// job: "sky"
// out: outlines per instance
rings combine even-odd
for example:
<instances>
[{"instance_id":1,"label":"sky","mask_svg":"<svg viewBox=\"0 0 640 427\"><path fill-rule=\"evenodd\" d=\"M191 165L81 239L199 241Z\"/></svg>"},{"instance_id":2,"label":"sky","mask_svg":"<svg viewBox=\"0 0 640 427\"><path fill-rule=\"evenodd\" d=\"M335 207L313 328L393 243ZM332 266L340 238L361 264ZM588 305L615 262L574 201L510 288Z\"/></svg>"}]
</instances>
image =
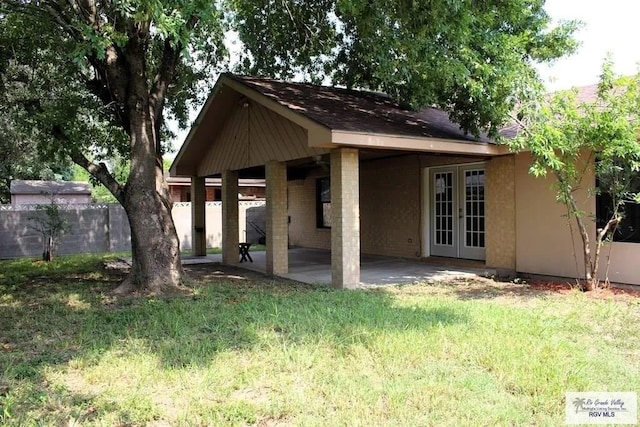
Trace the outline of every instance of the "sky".
<instances>
[{"instance_id":1,"label":"sky","mask_svg":"<svg viewBox=\"0 0 640 427\"><path fill-rule=\"evenodd\" d=\"M614 70L619 74L635 74L638 70L638 64L640 57L640 4L639 0L547 0L545 8L553 20L567 20L576 19L583 22L584 26L576 35L581 44L576 54L557 61L550 66L539 66L539 71L550 91L597 83L603 60L608 53L613 54Z\"/></svg>"},{"instance_id":2,"label":"sky","mask_svg":"<svg viewBox=\"0 0 640 427\"><path fill-rule=\"evenodd\" d=\"M634 74L639 70L640 54L640 0L546 0L545 8L554 21L567 20L579 20L584 24L575 36L582 44L574 55L558 60L551 64L538 66L538 70L549 91L553 91L597 83L603 61L607 53L611 53L614 63L614 71L619 74ZM177 136L173 144L176 151L169 155L173 158L189 132L177 130ZM195 119L198 113L194 111L191 118Z\"/></svg>"}]
</instances>

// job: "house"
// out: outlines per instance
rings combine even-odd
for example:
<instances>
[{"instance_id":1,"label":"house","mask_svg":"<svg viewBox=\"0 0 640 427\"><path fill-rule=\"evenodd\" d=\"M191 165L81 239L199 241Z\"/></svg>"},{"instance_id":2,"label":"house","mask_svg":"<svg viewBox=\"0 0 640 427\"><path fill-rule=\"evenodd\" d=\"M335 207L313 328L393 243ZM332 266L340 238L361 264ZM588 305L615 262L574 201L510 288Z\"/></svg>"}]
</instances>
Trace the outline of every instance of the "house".
<instances>
[{"instance_id":1,"label":"house","mask_svg":"<svg viewBox=\"0 0 640 427\"><path fill-rule=\"evenodd\" d=\"M462 132L442 111L430 107L418 112L407 110L383 94L224 74L219 79L170 169L172 176L191 177L194 242L202 232L204 221L204 177L222 177L223 225L223 262L237 262L238 234L238 180L242 178L266 178L267 221L267 272L276 275L288 273L288 246L330 249L333 286L350 287L358 285L361 253L416 259L439 257L452 262L459 258L476 260L489 267L512 272L569 277L575 277L581 251L579 242L573 245L563 206L556 202L552 179L533 178L528 172L532 157L527 152L514 154L486 137L476 139ZM604 251L612 254L608 275L613 282L640 284L640 277L633 264L640 256L639 243L614 242ZM584 210L596 215L596 198L586 190L596 181L592 173L578 196ZM196 244L195 254L205 254Z\"/></svg>"},{"instance_id":2,"label":"house","mask_svg":"<svg viewBox=\"0 0 640 427\"><path fill-rule=\"evenodd\" d=\"M167 176L166 179L173 202L191 202L191 178ZM257 200L264 200L265 192L265 186L264 179L243 179L239 181L239 199L244 201ZM221 201L221 178L205 178L206 201Z\"/></svg>"},{"instance_id":3,"label":"house","mask_svg":"<svg viewBox=\"0 0 640 427\"><path fill-rule=\"evenodd\" d=\"M92 202L90 184L85 182L63 181L20 180L12 180L10 184L11 204L15 206L20 205L48 204L53 201L59 204L88 204Z\"/></svg>"}]
</instances>

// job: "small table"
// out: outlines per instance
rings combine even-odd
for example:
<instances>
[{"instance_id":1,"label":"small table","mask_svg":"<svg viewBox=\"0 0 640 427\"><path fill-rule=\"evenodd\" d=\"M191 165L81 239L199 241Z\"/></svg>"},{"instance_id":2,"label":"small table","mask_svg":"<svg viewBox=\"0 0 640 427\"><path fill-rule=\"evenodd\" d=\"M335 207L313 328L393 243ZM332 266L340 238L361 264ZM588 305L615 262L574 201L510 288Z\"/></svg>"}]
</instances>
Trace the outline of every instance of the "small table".
<instances>
[{"instance_id":1,"label":"small table","mask_svg":"<svg viewBox=\"0 0 640 427\"><path fill-rule=\"evenodd\" d=\"M249 253L249 249L251 245L251 243L239 243L239 253L241 257L240 259L240 263L247 261L253 262L253 261L250 254Z\"/></svg>"}]
</instances>

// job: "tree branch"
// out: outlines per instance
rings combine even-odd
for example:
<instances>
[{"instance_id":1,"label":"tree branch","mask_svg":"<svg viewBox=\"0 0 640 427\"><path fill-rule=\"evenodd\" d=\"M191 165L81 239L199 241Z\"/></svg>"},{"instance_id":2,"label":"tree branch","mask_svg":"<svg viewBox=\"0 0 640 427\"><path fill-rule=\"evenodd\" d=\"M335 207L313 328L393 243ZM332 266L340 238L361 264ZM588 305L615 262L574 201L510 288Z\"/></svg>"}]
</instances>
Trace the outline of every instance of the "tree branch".
<instances>
[{"instance_id":1,"label":"tree branch","mask_svg":"<svg viewBox=\"0 0 640 427\"><path fill-rule=\"evenodd\" d=\"M74 162L86 170L110 191L117 200L122 204L124 201L124 191L123 186L118 183L108 169L104 162L97 164L90 161L85 155L78 151L75 151L69 154Z\"/></svg>"},{"instance_id":2,"label":"tree branch","mask_svg":"<svg viewBox=\"0 0 640 427\"><path fill-rule=\"evenodd\" d=\"M85 155L75 148L72 148L66 153L71 157L72 161L85 169L110 191L117 200L122 204L124 201L124 188L117 182L104 163L95 164L88 159ZM55 124L51 129L51 135L63 145L71 146L69 139L61 127Z\"/></svg>"},{"instance_id":3,"label":"tree branch","mask_svg":"<svg viewBox=\"0 0 640 427\"><path fill-rule=\"evenodd\" d=\"M154 79L150 92L150 107L155 122L160 122L162 115L162 111L169 86L174 77L175 71L180 59L180 53L183 47L181 43L172 44L168 38L164 43L162 60ZM198 23L199 17L193 15L187 22L185 26L187 31L191 32Z\"/></svg>"}]
</instances>

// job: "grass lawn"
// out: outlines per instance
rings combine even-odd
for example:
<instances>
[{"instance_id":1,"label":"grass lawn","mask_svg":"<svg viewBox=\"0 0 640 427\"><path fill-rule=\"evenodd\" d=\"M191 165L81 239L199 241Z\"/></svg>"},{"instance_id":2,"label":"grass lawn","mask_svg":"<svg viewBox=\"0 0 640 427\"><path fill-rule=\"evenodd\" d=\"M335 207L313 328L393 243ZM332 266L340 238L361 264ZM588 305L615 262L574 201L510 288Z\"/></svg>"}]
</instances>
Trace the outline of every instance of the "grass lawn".
<instances>
[{"instance_id":1,"label":"grass lawn","mask_svg":"<svg viewBox=\"0 0 640 427\"><path fill-rule=\"evenodd\" d=\"M155 299L115 298L108 295L122 277L122 272L104 270L101 256L59 257L49 264L23 260L0 262L0 425L257 425L264 426L297 425L311 426L356 425L487 425L564 425L564 391L640 391L640 298L596 298L576 292L561 293L537 291L523 284L499 284L488 281L424 284L373 290L339 291L265 278L257 274L208 265L191 266L193 295Z\"/></svg>"}]
</instances>

